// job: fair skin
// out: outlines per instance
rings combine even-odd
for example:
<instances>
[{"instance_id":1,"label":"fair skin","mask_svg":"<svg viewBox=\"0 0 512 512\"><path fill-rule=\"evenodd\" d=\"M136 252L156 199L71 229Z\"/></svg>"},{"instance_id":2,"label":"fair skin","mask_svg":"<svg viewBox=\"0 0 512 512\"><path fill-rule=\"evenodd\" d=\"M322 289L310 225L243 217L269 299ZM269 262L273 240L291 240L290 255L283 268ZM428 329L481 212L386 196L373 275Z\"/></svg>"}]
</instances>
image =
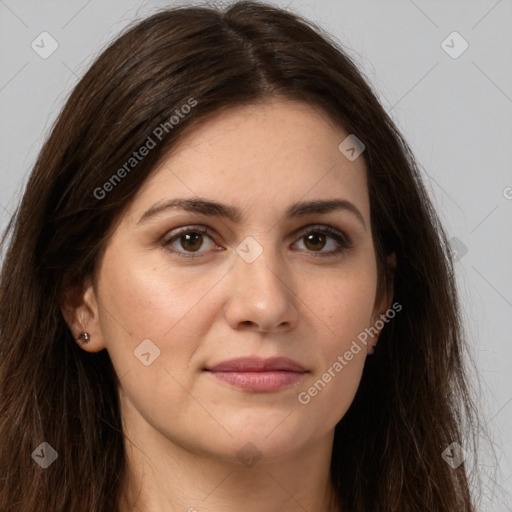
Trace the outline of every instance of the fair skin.
<instances>
[{"instance_id":1,"label":"fair skin","mask_svg":"<svg viewBox=\"0 0 512 512\"><path fill-rule=\"evenodd\" d=\"M107 349L121 383L118 389L129 470L123 486L122 511L273 512L312 511L335 512L329 474L334 428L349 408L359 385L367 352L377 340L376 336L307 404L298 403L298 393L308 390L366 328L371 326L390 306L390 296L377 297L377 267L370 223L370 210L364 157L349 161L337 148L349 134L333 124L322 112L303 103L275 99L260 105L233 109L215 116L190 133L158 166L126 210L108 243L94 283L89 282L80 297L62 312L75 336L87 330L91 340L81 348L90 352ZM234 357L251 356L287 356L307 369L299 381L273 392L247 391L213 378L204 368ZM167 209L140 222L143 213L157 203L171 199L201 197L240 209L241 221L178 209ZM293 203L342 198L355 206L362 218L345 208L287 218L284 213ZM263 252L249 264L235 249L249 236L261 246ZM133 352L147 338L161 351L147 367ZM189 242L175 230L189 226L208 226L211 231ZM352 246L334 254L339 244L331 234L321 235L327 225L349 237ZM260 458L252 465L242 462L239 451L248 443ZM179 257L192 253L196 258Z\"/></svg>"}]
</instances>

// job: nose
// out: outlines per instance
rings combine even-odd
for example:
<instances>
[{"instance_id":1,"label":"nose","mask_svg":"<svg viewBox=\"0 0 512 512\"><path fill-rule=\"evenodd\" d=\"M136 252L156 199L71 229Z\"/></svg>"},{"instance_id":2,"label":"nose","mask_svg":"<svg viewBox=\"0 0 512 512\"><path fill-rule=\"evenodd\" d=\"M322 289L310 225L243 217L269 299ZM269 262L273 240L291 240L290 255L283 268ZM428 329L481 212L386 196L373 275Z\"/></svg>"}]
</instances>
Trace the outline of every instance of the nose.
<instances>
[{"instance_id":1,"label":"nose","mask_svg":"<svg viewBox=\"0 0 512 512\"><path fill-rule=\"evenodd\" d=\"M238 256L229 275L229 298L225 313L227 321L233 329L241 329L254 330L262 332L279 332L292 329L297 325L299 316L297 305L300 301L294 289L293 279L284 267L285 263L276 256L275 251L265 248L258 258L250 263Z\"/></svg>"}]
</instances>

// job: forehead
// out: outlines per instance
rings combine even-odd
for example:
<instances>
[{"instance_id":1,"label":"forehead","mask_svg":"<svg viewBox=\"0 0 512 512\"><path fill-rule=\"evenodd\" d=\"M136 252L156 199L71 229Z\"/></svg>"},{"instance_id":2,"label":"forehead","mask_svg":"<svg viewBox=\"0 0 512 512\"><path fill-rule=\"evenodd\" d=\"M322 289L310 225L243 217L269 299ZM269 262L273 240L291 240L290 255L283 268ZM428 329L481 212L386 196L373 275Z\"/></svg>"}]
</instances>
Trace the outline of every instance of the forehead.
<instances>
[{"instance_id":1,"label":"forehead","mask_svg":"<svg viewBox=\"0 0 512 512\"><path fill-rule=\"evenodd\" d=\"M235 205L243 211L250 210L254 213L278 215L292 203L318 199L342 198L357 204L364 217L369 219L369 209L366 176L366 165L362 156L351 161L340 151L339 146L350 134L332 122L329 116L321 110L306 103L274 98L264 103L234 108L218 113L187 134L161 161L142 187L134 201L131 210L134 216L139 215L151 204L175 197L207 197L223 203Z\"/></svg>"}]
</instances>

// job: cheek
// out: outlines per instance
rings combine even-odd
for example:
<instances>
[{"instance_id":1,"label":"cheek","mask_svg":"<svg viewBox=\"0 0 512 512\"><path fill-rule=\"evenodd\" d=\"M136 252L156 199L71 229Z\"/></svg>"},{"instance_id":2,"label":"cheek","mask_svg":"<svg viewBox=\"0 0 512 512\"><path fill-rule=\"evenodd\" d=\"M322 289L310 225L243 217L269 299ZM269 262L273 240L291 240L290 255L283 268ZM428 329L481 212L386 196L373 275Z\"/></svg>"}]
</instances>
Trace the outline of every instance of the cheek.
<instances>
[{"instance_id":1,"label":"cheek","mask_svg":"<svg viewBox=\"0 0 512 512\"><path fill-rule=\"evenodd\" d=\"M375 290L373 280L370 282L365 282L359 281L349 283L345 282L343 292L332 298L332 303L329 307L329 326L334 336L334 343L330 346L331 358L333 349L336 356L348 350L351 344L366 328L370 326L375 300Z\"/></svg>"},{"instance_id":2,"label":"cheek","mask_svg":"<svg viewBox=\"0 0 512 512\"><path fill-rule=\"evenodd\" d=\"M208 424L209 428L214 428L206 421L211 421L198 406L187 391L193 387L196 376L190 368L190 360L206 335L215 315L214 294L209 292L220 278L210 275L194 276L172 271L160 262L156 266L154 261L132 253L122 254L118 251L106 255L101 269L98 295L100 304L100 322L107 350L119 379L126 409L125 414L130 415L132 421L137 421L137 410L148 423L156 424L161 421L159 428L164 430L174 421L175 410L185 417L200 418L199 424Z\"/></svg>"},{"instance_id":3,"label":"cheek","mask_svg":"<svg viewBox=\"0 0 512 512\"><path fill-rule=\"evenodd\" d=\"M199 276L173 271L160 260L157 264L149 258L132 253L123 254L118 251L106 255L101 269L98 296L100 307L100 326L106 347L116 372L127 392L142 403L151 397L148 406L152 406L160 396L167 397L167 407L172 407L173 398L180 397L182 389L178 383L190 389L194 377L189 370L190 361L194 353L200 346L214 320L215 310L214 298L215 284L220 277L209 274ZM172 380L171 374L178 380Z\"/></svg>"},{"instance_id":4,"label":"cheek","mask_svg":"<svg viewBox=\"0 0 512 512\"><path fill-rule=\"evenodd\" d=\"M343 363L335 358L321 372L316 375L297 392L298 411L307 418L318 418L319 428L325 433L334 428L337 423L343 418L353 401L360 383L365 360L364 352L362 348L358 354L352 354L352 359ZM339 355L343 359L343 352Z\"/></svg>"},{"instance_id":5,"label":"cheek","mask_svg":"<svg viewBox=\"0 0 512 512\"><path fill-rule=\"evenodd\" d=\"M298 392L297 401L307 415L322 417L323 428L333 428L345 414L353 400L359 386L366 357L366 345L363 341L372 339L365 335L365 329L371 326L371 320L374 307L377 281L375 261L370 258L365 262L346 270L341 270L336 276L329 279L328 284L323 280L323 288L319 287L320 281L313 287L309 279L303 291L306 303L311 311L309 315L312 322L316 322L318 335L317 344L320 355L318 369Z\"/></svg>"},{"instance_id":6,"label":"cheek","mask_svg":"<svg viewBox=\"0 0 512 512\"><path fill-rule=\"evenodd\" d=\"M305 279L301 295L304 302L311 312L312 320L316 315L319 328L325 333L323 345L330 358L344 352L354 339L370 325L375 306L377 279L375 260L370 257L355 260L345 267L340 268L337 272L324 276L318 276Z\"/></svg>"},{"instance_id":7,"label":"cheek","mask_svg":"<svg viewBox=\"0 0 512 512\"><path fill-rule=\"evenodd\" d=\"M124 331L121 337L126 336L128 332L133 342L152 337L162 342L169 337L171 331L176 330L181 322L190 316L194 316L204 297L208 302L208 294L220 277L208 273L180 272L170 265L166 266L165 258L149 258L143 254L120 254L118 250L115 257L106 258L101 273L99 295L100 301L104 304L105 314L103 319L108 330L113 327L117 332ZM204 318L205 311L203 307L201 318Z\"/></svg>"}]
</instances>

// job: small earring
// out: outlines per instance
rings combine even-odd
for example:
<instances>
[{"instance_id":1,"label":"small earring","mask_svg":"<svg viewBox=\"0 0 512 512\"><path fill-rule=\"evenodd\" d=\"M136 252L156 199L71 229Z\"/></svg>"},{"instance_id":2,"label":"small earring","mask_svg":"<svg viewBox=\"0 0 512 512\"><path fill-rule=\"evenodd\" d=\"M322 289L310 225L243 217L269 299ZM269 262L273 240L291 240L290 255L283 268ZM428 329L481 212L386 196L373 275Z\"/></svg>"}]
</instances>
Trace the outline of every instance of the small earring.
<instances>
[{"instance_id":1,"label":"small earring","mask_svg":"<svg viewBox=\"0 0 512 512\"><path fill-rule=\"evenodd\" d=\"M376 335L377 339L374 345L372 345L371 350L371 352L367 352L367 355L374 355L376 350L376 346L378 341L379 335L380 337L380 333Z\"/></svg>"},{"instance_id":2,"label":"small earring","mask_svg":"<svg viewBox=\"0 0 512 512\"><path fill-rule=\"evenodd\" d=\"M89 334L87 332L83 332L75 339L77 340L81 340L82 344L87 344L90 338Z\"/></svg>"}]
</instances>

